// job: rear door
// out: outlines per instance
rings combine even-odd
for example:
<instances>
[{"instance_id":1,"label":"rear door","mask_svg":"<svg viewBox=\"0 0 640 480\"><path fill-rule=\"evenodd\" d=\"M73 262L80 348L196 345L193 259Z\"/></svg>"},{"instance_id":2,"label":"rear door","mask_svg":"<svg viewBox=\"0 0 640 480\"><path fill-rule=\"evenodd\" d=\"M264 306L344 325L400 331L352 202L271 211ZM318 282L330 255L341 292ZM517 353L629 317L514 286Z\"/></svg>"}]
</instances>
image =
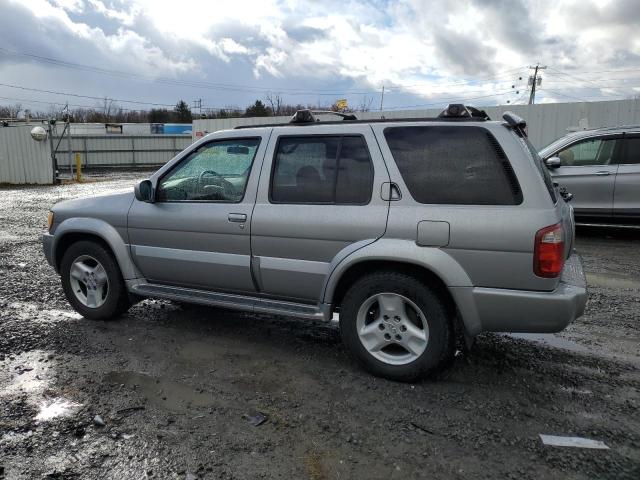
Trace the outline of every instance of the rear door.
<instances>
[{"instance_id":1,"label":"rear door","mask_svg":"<svg viewBox=\"0 0 640 480\"><path fill-rule=\"evenodd\" d=\"M621 135L610 135L589 138L578 141L553 154L561 159L561 166L551 172L556 182L565 187L573 196L572 204L577 215L609 218L613 211L614 188L617 169L617 157L620 153L621 143Z\"/></svg>"},{"instance_id":2,"label":"rear door","mask_svg":"<svg viewBox=\"0 0 640 480\"><path fill-rule=\"evenodd\" d=\"M613 209L614 213L614 217L621 220L625 219L634 220L640 219L640 133L626 134L623 144L622 152L616 176Z\"/></svg>"},{"instance_id":3,"label":"rear door","mask_svg":"<svg viewBox=\"0 0 640 480\"><path fill-rule=\"evenodd\" d=\"M251 225L252 234L251 238L254 268L261 292L270 296L307 301L317 301L333 261L340 253L375 240L384 234L389 203L381 198L381 186L390 179L370 127L362 125L295 126L274 129L266 155Z\"/></svg>"}]
</instances>

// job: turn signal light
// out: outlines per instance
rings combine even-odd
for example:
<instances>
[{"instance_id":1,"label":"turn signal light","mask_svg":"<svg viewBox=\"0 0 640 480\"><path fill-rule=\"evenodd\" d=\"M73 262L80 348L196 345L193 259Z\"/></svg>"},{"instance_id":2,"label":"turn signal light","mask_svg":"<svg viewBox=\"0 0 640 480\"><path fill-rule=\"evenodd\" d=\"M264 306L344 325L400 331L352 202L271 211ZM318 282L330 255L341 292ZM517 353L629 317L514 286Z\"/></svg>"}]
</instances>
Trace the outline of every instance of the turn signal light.
<instances>
[{"instance_id":1,"label":"turn signal light","mask_svg":"<svg viewBox=\"0 0 640 480\"><path fill-rule=\"evenodd\" d=\"M50 230L53 224L54 220L54 216L53 212L49 211L48 214L47 221L48 227L48 231Z\"/></svg>"},{"instance_id":2,"label":"turn signal light","mask_svg":"<svg viewBox=\"0 0 640 480\"><path fill-rule=\"evenodd\" d=\"M565 257L564 256L564 230L561 222L539 230L536 234L535 238L534 255L534 272L537 276L547 278L554 278L560 275L564 266Z\"/></svg>"}]
</instances>

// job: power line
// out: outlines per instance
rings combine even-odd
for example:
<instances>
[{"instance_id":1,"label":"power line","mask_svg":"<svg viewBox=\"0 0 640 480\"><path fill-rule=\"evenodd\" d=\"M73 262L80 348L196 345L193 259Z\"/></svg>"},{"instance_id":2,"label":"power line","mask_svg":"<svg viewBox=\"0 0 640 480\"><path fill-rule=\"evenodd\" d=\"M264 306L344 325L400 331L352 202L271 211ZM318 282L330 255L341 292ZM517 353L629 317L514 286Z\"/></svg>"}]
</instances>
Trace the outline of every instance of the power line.
<instances>
[{"instance_id":1,"label":"power line","mask_svg":"<svg viewBox=\"0 0 640 480\"><path fill-rule=\"evenodd\" d=\"M568 98L579 100L585 102L589 100L586 100L586 99L566 94L561 93L554 90L551 90L546 88L542 89L542 88L539 90L544 90L545 92L549 92L554 94L557 95Z\"/></svg>"},{"instance_id":2,"label":"power line","mask_svg":"<svg viewBox=\"0 0 640 480\"><path fill-rule=\"evenodd\" d=\"M600 88L602 88L593 81L574 76L574 75L566 73L552 67L548 67L553 71L556 72L561 75L565 76L569 78L575 79L575 81L582 83L589 83L596 86L596 87Z\"/></svg>"},{"instance_id":3,"label":"power line","mask_svg":"<svg viewBox=\"0 0 640 480\"><path fill-rule=\"evenodd\" d=\"M503 92L499 92L494 94L473 97L465 98L454 97L452 98L443 98L434 103L411 105L400 106L390 107L386 107L385 111L386 110L394 110L421 107L437 106L451 101L455 101L463 103L471 100L475 100L485 98L495 97L514 92L512 90L508 90Z\"/></svg>"},{"instance_id":4,"label":"power line","mask_svg":"<svg viewBox=\"0 0 640 480\"><path fill-rule=\"evenodd\" d=\"M61 105L60 106L68 105L74 107L92 109L97 110L101 108L100 106L94 106L68 103L66 102L54 102L37 100L29 99L24 99L12 97L8 97L0 96L0 99L16 101L31 104ZM119 110L136 112L137 111L142 111L139 109L130 109L117 106Z\"/></svg>"},{"instance_id":5,"label":"power line","mask_svg":"<svg viewBox=\"0 0 640 480\"><path fill-rule=\"evenodd\" d=\"M163 77L156 77L129 72L107 69L100 67L66 61L29 53L15 51L0 47L0 51L9 55L25 57L37 61L61 67L126 78L131 78L165 85L182 86L197 88L255 93L266 93L276 91L290 95L309 95L334 96L347 94L352 95L371 95L378 94L376 90L364 91L360 89L346 89L342 91L323 89L308 89L286 88L288 89L243 85L180 80ZM471 79L463 81L450 83L422 83L407 85L398 85L394 84L392 88L402 89L414 87L427 86L434 88L449 86L467 85L490 80L507 75L518 70L523 67L516 67L483 79Z\"/></svg>"},{"instance_id":6,"label":"power line","mask_svg":"<svg viewBox=\"0 0 640 480\"><path fill-rule=\"evenodd\" d=\"M32 91L52 94L59 95L69 96L79 98L102 100L106 99L116 101L123 103L127 103L148 105L155 106L174 107L176 104L168 104L158 103L139 101L120 99L108 97L101 97L85 95L76 94L67 92L62 92L43 89L39 89L8 84L0 83L0 86L8 87L28 91Z\"/></svg>"}]
</instances>

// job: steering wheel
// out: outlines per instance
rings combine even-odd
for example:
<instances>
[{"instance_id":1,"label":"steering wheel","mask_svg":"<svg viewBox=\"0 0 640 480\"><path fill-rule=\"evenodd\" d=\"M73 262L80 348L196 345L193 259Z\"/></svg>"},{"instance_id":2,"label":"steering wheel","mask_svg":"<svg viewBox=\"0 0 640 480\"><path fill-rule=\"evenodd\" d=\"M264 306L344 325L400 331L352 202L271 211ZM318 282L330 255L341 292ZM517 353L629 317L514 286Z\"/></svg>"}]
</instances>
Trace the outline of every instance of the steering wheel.
<instances>
[{"instance_id":1,"label":"steering wheel","mask_svg":"<svg viewBox=\"0 0 640 480\"><path fill-rule=\"evenodd\" d=\"M204 189L203 180L204 176L209 175L216 177L217 179L214 184L219 187L222 188L224 196L227 197L233 194L233 185L224 178L223 176L212 170L206 170L201 172L198 178L198 189L202 192Z\"/></svg>"}]
</instances>

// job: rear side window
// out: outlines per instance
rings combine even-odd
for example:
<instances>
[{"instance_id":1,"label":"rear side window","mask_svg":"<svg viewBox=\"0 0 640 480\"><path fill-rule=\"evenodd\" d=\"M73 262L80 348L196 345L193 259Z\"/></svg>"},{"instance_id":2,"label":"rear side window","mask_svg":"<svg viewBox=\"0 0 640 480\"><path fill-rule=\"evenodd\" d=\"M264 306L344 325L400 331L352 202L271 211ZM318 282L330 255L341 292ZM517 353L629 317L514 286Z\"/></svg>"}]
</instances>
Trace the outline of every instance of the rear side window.
<instances>
[{"instance_id":1,"label":"rear side window","mask_svg":"<svg viewBox=\"0 0 640 480\"><path fill-rule=\"evenodd\" d=\"M277 146L272 174L270 199L274 203L333 204L367 204L371 199L373 184L373 170L370 157L364 139L359 136L319 136L308 136L281 137Z\"/></svg>"},{"instance_id":2,"label":"rear side window","mask_svg":"<svg viewBox=\"0 0 640 480\"><path fill-rule=\"evenodd\" d=\"M384 130L387 143L403 178L411 194L416 201L426 204L496 205L514 205L522 202L522 195L518 182L505 154L498 142L486 129L478 127L416 126L414 127L391 127Z\"/></svg>"}]
</instances>

